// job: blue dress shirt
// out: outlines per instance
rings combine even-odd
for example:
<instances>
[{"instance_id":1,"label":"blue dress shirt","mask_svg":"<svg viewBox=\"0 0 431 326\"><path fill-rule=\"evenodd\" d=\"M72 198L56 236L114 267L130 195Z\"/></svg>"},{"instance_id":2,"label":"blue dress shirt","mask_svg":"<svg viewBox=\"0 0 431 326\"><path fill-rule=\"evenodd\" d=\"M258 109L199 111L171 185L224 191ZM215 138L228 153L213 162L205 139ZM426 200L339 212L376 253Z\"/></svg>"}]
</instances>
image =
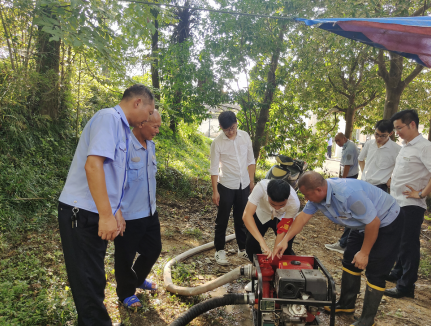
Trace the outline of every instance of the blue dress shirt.
<instances>
[{"instance_id":1,"label":"blue dress shirt","mask_svg":"<svg viewBox=\"0 0 431 326\"><path fill-rule=\"evenodd\" d=\"M350 177L355 175L359 173L359 169L358 158L359 155L358 150L355 144L355 143L350 140L346 140L348 141L343 145L342 150L342 156L340 162L340 163L343 167L343 170L345 165L350 165L350 169L348 173L347 177Z\"/></svg>"},{"instance_id":2,"label":"blue dress shirt","mask_svg":"<svg viewBox=\"0 0 431 326\"><path fill-rule=\"evenodd\" d=\"M335 223L354 229L364 230L366 225L373 221L376 216L381 220L380 228L390 225L397 217L401 209L393 197L375 186L361 180L341 178L326 179L328 185L326 200L319 203L308 202L302 212L312 215L318 210L322 211L326 217Z\"/></svg>"},{"instance_id":3,"label":"blue dress shirt","mask_svg":"<svg viewBox=\"0 0 431 326\"><path fill-rule=\"evenodd\" d=\"M95 114L86 125L83 130L70 167L64 188L60 196L59 201L65 204L98 213L95 203L91 195L89 188L85 170L85 164L89 155L101 156L106 158L103 165L107 190L113 214L115 214L119 207L123 196L126 176L126 163L127 153L129 146L131 131L127 120L121 107L118 105L113 108L102 109Z\"/></svg>"},{"instance_id":4,"label":"blue dress shirt","mask_svg":"<svg viewBox=\"0 0 431 326\"><path fill-rule=\"evenodd\" d=\"M147 149L144 148L132 133L131 138L131 144L128 155L127 162L127 182L125 190L125 194L121 206L122 214L125 220L131 220L138 219L152 215L156 209L156 180L157 164L155 154L155 142L146 140Z\"/></svg>"}]
</instances>

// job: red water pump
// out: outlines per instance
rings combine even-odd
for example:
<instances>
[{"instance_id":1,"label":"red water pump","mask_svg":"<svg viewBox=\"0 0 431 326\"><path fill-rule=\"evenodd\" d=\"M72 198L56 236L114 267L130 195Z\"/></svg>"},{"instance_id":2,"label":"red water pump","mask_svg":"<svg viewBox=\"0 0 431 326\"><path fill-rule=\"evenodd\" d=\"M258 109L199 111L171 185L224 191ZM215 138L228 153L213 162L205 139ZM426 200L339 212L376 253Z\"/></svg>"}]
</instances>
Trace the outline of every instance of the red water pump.
<instances>
[{"instance_id":1,"label":"red water pump","mask_svg":"<svg viewBox=\"0 0 431 326\"><path fill-rule=\"evenodd\" d=\"M320 314L319 308L325 306L332 306L331 312L335 311L335 284L330 274L317 258L312 256L293 256L285 255L280 259L268 260L265 255L254 255L254 265L256 269L256 274L252 280L255 302L253 310L253 320L255 326L286 326L319 325L318 315ZM335 314L331 313L330 320L330 326L335 326Z\"/></svg>"}]
</instances>

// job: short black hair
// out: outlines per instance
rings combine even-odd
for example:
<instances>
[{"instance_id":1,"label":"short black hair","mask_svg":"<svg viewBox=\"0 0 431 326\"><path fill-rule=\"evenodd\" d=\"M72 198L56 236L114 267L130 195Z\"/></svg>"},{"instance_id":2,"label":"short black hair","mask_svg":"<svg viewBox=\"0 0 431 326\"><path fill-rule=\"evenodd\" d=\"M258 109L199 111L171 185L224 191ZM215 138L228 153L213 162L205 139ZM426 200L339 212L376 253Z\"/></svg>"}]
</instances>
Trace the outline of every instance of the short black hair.
<instances>
[{"instance_id":1,"label":"short black hair","mask_svg":"<svg viewBox=\"0 0 431 326\"><path fill-rule=\"evenodd\" d=\"M290 197L290 186L286 181L279 179L274 179L268 182L267 191L268 197L269 197L275 202L282 202Z\"/></svg>"},{"instance_id":2,"label":"short black hair","mask_svg":"<svg viewBox=\"0 0 431 326\"><path fill-rule=\"evenodd\" d=\"M131 86L124 91L122 99L131 99L134 97L141 96L145 99L149 101L153 101L154 100L154 96L150 89L147 87L141 84L136 84L132 86Z\"/></svg>"},{"instance_id":3,"label":"short black hair","mask_svg":"<svg viewBox=\"0 0 431 326\"><path fill-rule=\"evenodd\" d=\"M222 129L226 129L230 127L235 123L237 123L237 119L235 114L231 111L223 111L218 117L218 119L219 123L222 128Z\"/></svg>"},{"instance_id":4,"label":"short black hair","mask_svg":"<svg viewBox=\"0 0 431 326\"><path fill-rule=\"evenodd\" d=\"M401 119L402 123L406 124L407 125L414 121L416 125L416 128L418 128L419 124L419 119L417 111L413 109L409 109L407 110L403 110L396 113L390 118L391 122Z\"/></svg>"},{"instance_id":5,"label":"short black hair","mask_svg":"<svg viewBox=\"0 0 431 326\"><path fill-rule=\"evenodd\" d=\"M385 132L390 133L392 132L394 128L393 123L391 120L385 119L384 120L380 120L376 123L375 128L376 129L377 129L381 132Z\"/></svg>"}]
</instances>

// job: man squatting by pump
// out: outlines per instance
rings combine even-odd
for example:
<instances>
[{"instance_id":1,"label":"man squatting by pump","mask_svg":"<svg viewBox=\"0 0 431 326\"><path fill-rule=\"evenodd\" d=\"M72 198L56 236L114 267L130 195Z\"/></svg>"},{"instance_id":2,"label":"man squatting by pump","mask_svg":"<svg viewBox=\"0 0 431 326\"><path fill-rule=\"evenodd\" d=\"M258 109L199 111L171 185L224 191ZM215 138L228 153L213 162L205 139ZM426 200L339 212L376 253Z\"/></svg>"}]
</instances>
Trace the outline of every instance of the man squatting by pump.
<instances>
[{"instance_id":1,"label":"man squatting by pump","mask_svg":"<svg viewBox=\"0 0 431 326\"><path fill-rule=\"evenodd\" d=\"M273 255L280 258L287 247L288 241L301 231L317 210L321 211L325 216L335 223L351 228L347 245L343 258L343 271L341 283L341 294L335 308L335 313L354 313L357 295L360 291L361 275L362 270L366 270L365 274L368 280L361 317L350 326L372 326L382 297L385 289L385 279L392 267L397 257L397 251L401 237L404 216L399 206L394 198L380 189L366 182L354 179L343 179L339 178L325 179L317 172L306 172L298 181L299 189L308 201L304 209L297 217L279 244L274 248ZM330 307L325 307L325 310L330 311Z\"/></svg>"}]
</instances>

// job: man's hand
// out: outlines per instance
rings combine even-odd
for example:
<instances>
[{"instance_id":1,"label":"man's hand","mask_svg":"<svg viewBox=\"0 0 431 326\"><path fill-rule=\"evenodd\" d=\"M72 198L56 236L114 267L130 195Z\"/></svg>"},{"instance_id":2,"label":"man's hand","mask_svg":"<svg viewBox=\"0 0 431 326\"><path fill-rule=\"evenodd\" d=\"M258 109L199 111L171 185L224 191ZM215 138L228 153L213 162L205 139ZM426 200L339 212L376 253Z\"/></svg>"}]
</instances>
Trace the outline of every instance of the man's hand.
<instances>
[{"instance_id":1,"label":"man's hand","mask_svg":"<svg viewBox=\"0 0 431 326\"><path fill-rule=\"evenodd\" d=\"M283 239L276 247L275 245L272 255L273 258L277 256L280 259L286 250L288 246L288 243Z\"/></svg>"},{"instance_id":2,"label":"man's hand","mask_svg":"<svg viewBox=\"0 0 431 326\"><path fill-rule=\"evenodd\" d=\"M116 235L117 237L119 233L122 237L124 232L126 228L126 223L122 214L121 210L120 209L116 212L115 216L117 223L117 233Z\"/></svg>"},{"instance_id":3,"label":"man's hand","mask_svg":"<svg viewBox=\"0 0 431 326\"><path fill-rule=\"evenodd\" d=\"M251 181L250 184L250 194L251 194L255 186L254 181Z\"/></svg>"},{"instance_id":4,"label":"man's hand","mask_svg":"<svg viewBox=\"0 0 431 326\"><path fill-rule=\"evenodd\" d=\"M354 263L354 266L360 269L364 270L368 264L368 261L369 255L366 254L361 251L360 251L356 253L352 262L353 265Z\"/></svg>"},{"instance_id":5,"label":"man's hand","mask_svg":"<svg viewBox=\"0 0 431 326\"><path fill-rule=\"evenodd\" d=\"M99 228L98 234L102 239L103 240L114 240L117 234L117 222L113 214L111 214L111 215L103 217L99 214Z\"/></svg>"},{"instance_id":6,"label":"man's hand","mask_svg":"<svg viewBox=\"0 0 431 326\"><path fill-rule=\"evenodd\" d=\"M213 191L212 199L213 203L217 206L219 206L220 196L218 192L219 191L215 191L214 193Z\"/></svg>"},{"instance_id":7,"label":"man's hand","mask_svg":"<svg viewBox=\"0 0 431 326\"><path fill-rule=\"evenodd\" d=\"M260 244L262 251L263 254L267 255L267 259L272 258L272 253L268 246L267 245L265 241L262 241Z\"/></svg>"},{"instance_id":8,"label":"man's hand","mask_svg":"<svg viewBox=\"0 0 431 326\"><path fill-rule=\"evenodd\" d=\"M419 191L417 191L413 188L407 185L405 186L411 190L409 191L410 190L403 191L403 194L406 195L406 198L411 198L422 199L419 196Z\"/></svg>"}]
</instances>

